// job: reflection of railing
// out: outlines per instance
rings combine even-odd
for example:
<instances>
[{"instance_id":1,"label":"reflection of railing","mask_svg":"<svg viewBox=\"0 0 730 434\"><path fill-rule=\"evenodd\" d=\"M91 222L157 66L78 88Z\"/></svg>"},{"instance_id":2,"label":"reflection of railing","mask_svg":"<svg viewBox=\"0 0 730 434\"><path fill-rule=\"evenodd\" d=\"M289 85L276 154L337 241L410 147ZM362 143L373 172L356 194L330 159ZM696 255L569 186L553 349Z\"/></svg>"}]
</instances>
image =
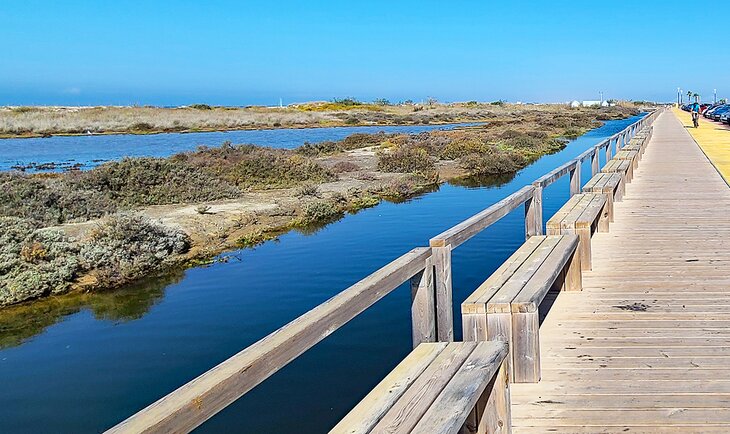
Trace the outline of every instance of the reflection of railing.
<instances>
[{"instance_id":1,"label":"reflection of railing","mask_svg":"<svg viewBox=\"0 0 730 434\"><path fill-rule=\"evenodd\" d=\"M660 111L655 111L616 134L602 141L580 155L475 215L430 239L430 248L421 247L412 250L323 303L120 423L108 431L113 433L166 432L189 432L262 382L405 282L410 281L412 297L412 334L414 347L423 342L453 341L453 313L451 251L524 204L526 237L543 234L542 199L543 189L569 173L571 196L581 191L580 172L582 162L590 158L593 175L599 172L599 151L605 148L606 162L619 149L644 126L652 122Z\"/></svg>"}]
</instances>

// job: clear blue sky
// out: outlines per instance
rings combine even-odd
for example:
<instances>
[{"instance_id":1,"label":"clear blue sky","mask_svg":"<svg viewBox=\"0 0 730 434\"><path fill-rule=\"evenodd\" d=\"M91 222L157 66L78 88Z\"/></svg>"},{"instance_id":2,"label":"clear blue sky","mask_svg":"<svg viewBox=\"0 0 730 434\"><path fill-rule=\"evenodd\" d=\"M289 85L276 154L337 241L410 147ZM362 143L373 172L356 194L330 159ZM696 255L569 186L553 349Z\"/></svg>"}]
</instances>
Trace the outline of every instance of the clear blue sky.
<instances>
[{"instance_id":1,"label":"clear blue sky","mask_svg":"<svg viewBox=\"0 0 730 434\"><path fill-rule=\"evenodd\" d=\"M0 104L147 104L170 105L198 102L238 105L289 102L350 96L365 100L384 97L394 101L432 97L445 101L468 100L557 101L598 98L599 90L608 98L673 100L678 86L701 93L707 100L715 87L721 96L730 96L730 58L725 27L730 16L730 2L654 1L419 1L158 1L2 0L0 10ZM709 44L698 37L714 27L721 38ZM703 72L713 65L711 75Z\"/></svg>"}]
</instances>

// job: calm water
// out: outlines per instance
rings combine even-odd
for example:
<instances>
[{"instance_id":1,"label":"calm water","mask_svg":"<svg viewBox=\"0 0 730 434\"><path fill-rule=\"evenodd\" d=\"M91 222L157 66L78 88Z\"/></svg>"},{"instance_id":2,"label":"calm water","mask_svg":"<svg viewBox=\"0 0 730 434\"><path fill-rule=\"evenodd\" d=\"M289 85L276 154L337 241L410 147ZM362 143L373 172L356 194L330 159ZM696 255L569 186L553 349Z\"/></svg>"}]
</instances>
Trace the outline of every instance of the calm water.
<instances>
[{"instance_id":1,"label":"calm water","mask_svg":"<svg viewBox=\"0 0 730 434\"><path fill-rule=\"evenodd\" d=\"M226 141L238 144L247 143L278 148L294 148L302 145L306 142L315 143L330 140L340 140L354 133L376 133L382 131L389 133L416 133L438 129L444 130L464 126L477 125L472 123L460 124L403 126L334 127L330 128L286 129L191 133L170 133L147 135L100 135L78 136L56 136L48 138L0 139L0 170L10 170L13 165L27 166L31 163L58 163L69 166L79 163L82 169L87 169L101 164L105 161L121 159L126 156L132 157L139 156L165 157L180 152L194 150L200 145L219 146Z\"/></svg>"},{"instance_id":2,"label":"calm water","mask_svg":"<svg viewBox=\"0 0 730 434\"><path fill-rule=\"evenodd\" d=\"M256 249L239 252L240 261L193 269L137 290L89 300L89 307L59 318L63 319L21 344L0 350L0 432L99 432L128 416L303 313L412 248L425 245L432 236L497 201L629 124L633 120L613 121L569 144L563 152L545 157L499 185L488 187L443 186L440 190L402 204L384 203L325 227L312 236L293 232ZM282 433L325 433L410 351L410 291L404 285L202 426L199 432ZM519 209L454 251L453 260L454 307L458 314L459 303L524 241L523 211ZM544 191L544 216L550 217L568 198L568 182L566 177ZM590 177L590 164L584 164L582 178L584 184Z\"/></svg>"}]
</instances>

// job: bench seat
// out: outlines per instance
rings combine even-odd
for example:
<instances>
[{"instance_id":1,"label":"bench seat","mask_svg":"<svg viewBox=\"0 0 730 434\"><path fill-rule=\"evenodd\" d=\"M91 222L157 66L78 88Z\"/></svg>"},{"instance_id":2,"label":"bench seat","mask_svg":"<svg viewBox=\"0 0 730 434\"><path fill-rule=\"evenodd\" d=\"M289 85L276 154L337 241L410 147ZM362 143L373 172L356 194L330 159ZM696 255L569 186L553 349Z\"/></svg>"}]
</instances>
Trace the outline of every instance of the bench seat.
<instances>
[{"instance_id":1,"label":"bench seat","mask_svg":"<svg viewBox=\"0 0 730 434\"><path fill-rule=\"evenodd\" d=\"M606 195L593 193L582 193L575 195L554 215L547 221L546 230L548 235L568 234L573 233L578 234L580 241L579 247L582 270L592 270L591 237L596 231L607 232L609 223L607 201Z\"/></svg>"},{"instance_id":2,"label":"bench seat","mask_svg":"<svg viewBox=\"0 0 730 434\"><path fill-rule=\"evenodd\" d=\"M623 149L616 153L613 159L618 160L626 160L631 162L632 166L631 171L632 169L632 178L633 176L633 171L638 165L639 158L638 160L639 151L633 150L627 150Z\"/></svg>"},{"instance_id":3,"label":"bench seat","mask_svg":"<svg viewBox=\"0 0 730 434\"><path fill-rule=\"evenodd\" d=\"M630 182L633 176L633 166L631 161L625 160L612 159L606 163L606 165L602 168L601 172L606 173L619 173L622 177L624 185L629 182Z\"/></svg>"},{"instance_id":4,"label":"bench seat","mask_svg":"<svg viewBox=\"0 0 730 434\"><path fill-rule=\"evenodd\" d=\"M625 191L625 187L623 184L621 175L617 173L598 173L589 180L583 188L583 192L588 193L604 194L607 198L608 219L610 223L614 221L614 202L622 200L623 195Z\"/></svg>"},{"instance_id":5,"label":"bench seat","mask_svg":"<svg viewBox=\"0 0 730 434\"><path fill-rule=\"evenodd\" d=\"M356 406L329 432L333 434L398 433L457 433L464 432L487 433L510 432L511 428L509 386L505 363L508 348L502 341L478 342L423 343L418 346L399 364Z\"/></svg>"},{"instance_id":6,"label":"bench seat","mask_svg":"<svg viewBox=\"0 0 730 434\"><path fill-rule=\"evenodd\" d=\"M577 235L532 236L461 304L464 341L500 340L509 343L509 369L513 382L538 382L540 377L539 330L539 306L551 288L572 291L582 290L581 259L577 251L579 240Z\"/></svg>"}]
</instances>

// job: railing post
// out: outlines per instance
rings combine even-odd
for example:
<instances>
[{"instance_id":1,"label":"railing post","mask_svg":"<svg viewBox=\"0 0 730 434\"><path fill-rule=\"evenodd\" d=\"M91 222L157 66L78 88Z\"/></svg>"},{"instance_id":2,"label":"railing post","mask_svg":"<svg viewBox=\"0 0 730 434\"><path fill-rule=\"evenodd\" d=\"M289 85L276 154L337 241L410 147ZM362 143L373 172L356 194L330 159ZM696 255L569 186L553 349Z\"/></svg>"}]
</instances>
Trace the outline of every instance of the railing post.
<instances>
[{"instance_id":1,"label":"railing post","mask_svg":"<svg viewBox=\"0 0 730 434\"><path fill-rule=\"evenodd\" d=\"M606 163L611 160L612 155L611 154L611 150L613 139L609 138L609 140L606 147L605 154L605 159Z\"/></svg>"},{"instance_id":2,"label":"railing post","mask_svg":"<svg viewBox=\"0 0 730 434\"><path fill-rule=\"evenodd\" d=\"M417 347L420 343L436 341L436 318L435 301L434 272L433 261L430 256L425 262L424 270L415 275L410 279L412 300L412 306L411 310L412 320L412 332L413 348Z\"/></svg>"},{"instance_id":3,"label":"railing post","mask_svg":"<svg viewBox=\"0 0 730 434\"><path fill-rule=\"evenodd\" d=\"M597 147L593 149L595 150L591 156L591 170L592 176L594 176L600 171L599 156L600 149L601 148Z\"/></svg>"},{"instance_id":4,"label":"railing post","mask_svg":"<svg viewBox=\"0 0 730 434\"><path fill-rule=\"evenodd\" d=\"M441 247L432 247L432 256L434 271L435 295L436 329L436 338L438 342L450 342L454 341L453 324L452 278L451 255L451 244Z\"/></svg>"},{"instance_id":5,"label":"railing post","mask_svg":"<svg viewBox=\"0 0 730 434\"><path fill-rule=\"evenodd\" d=\"M571 197L576 194L580 193L581 185L580 177L581 163L579 160L576 160L572 170L570 170L570 195Z\"/></svg>"},{"instance_id":6,"label":"railing post","mask_svg":"<svg viewBox=\"0 0 730 434\"><path fill-rule=\"evenodd\" d=\"M542 196L542 186L538 183L534 183L533 196L525 202L525 220L526 238L528 239L532 236L544 234L543 227Z\"/></svg>"}]
</instances>

